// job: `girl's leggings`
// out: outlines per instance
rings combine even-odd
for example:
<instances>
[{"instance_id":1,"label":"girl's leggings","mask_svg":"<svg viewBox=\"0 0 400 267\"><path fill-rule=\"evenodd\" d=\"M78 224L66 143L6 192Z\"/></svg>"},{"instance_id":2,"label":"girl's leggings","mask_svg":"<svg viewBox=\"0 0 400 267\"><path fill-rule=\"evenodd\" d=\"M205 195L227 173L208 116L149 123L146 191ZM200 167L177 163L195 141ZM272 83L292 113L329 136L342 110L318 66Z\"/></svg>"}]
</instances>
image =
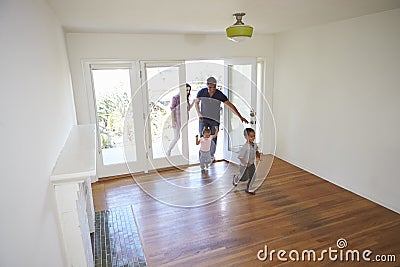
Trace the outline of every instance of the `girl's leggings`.
<instances>
[{"instance_id":1,"label":"girl's leggings","mask_svg":"<svg viewBox=\"0 0 400 267\"><path fill-rule=\"evenodd\" d=\"M239 170L240 174L239 177L239 181L248 181L247 186L247 190L250 190L251 187L254 182L255 178L255 165L253 164L248 167L240 165Z\"/></svg>"}]
</instances>

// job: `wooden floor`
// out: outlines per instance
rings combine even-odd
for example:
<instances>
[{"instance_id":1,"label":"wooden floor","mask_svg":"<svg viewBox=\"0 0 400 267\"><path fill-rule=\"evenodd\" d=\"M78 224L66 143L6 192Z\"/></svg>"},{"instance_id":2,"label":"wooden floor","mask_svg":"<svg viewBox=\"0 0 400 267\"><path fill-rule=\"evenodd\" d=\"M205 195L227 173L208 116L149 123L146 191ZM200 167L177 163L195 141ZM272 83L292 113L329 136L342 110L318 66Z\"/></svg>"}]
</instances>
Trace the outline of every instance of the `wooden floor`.
<instances>
[{"instance_id":1,"label":"wooden floor","mask_svg":"<svg viewBox=\"0 0 400 267\"><path fill-rule=\"evenodd\" d=\"M166 204L145 193L132 177L128 177L102 181L93 184L93 197L96 211L119 206L132 205L142 241L144 252L148 266L322 266L400 266L400 215L381 206L323 180L276 157L267 178L254 196L244 193L244 183L208 204L190 208ZM238 169L224 162L215 163L205 176L192 167L184 170L174 170L151 174L138 178L139 184L163 190L160 180L185 181L181 184L204 185L213 184L213 177L222 171L230 177ZM272 250L285 250L286 254L281 256L289 261L280 261L276 252L264 262L257 259L257 253L264 248L268 246L268 256ZM374 260L376 255L388 258L396 257L396 262L367 262L362 260L362 252L367 249L372 251L369 259ZM350 250L360 250L360 261L345 261L345 254ZM306 250L315 250L317 261L302 261L302 253ZM329 253L323 254L324 261L318 260L323 250L339 250L333 253L339 257L336 261L329 260ZM337 248L337 241L343 237L347 243L347 247L342 249ZM293 259L296 255L293 250L299 251L299 261L295 262L289 258L289 252ZM175 194L174 199L191 197ZM343 251L343 262L339 259Z\"/></svg>"}]
</instances>

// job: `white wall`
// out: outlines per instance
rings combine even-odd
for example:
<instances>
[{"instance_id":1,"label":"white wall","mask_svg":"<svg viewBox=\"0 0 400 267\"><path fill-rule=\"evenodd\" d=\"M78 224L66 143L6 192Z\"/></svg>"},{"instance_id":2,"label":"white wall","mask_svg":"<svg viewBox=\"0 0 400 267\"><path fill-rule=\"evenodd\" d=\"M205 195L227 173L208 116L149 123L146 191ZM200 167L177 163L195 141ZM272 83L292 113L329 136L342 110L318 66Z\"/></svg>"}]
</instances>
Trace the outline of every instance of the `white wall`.
<instances>
[{"instance_id":1,"label":"white wall","mask_svg":"<svg viewBox=\"0 0 400 267\"><path fill-rule=\"evenodd\" d=\"M400 157L400 17L400 9L374 14L339 22L276 35L275 79L273 103L277 129L277 156L347 189L400 213L400 176L398 169Z\"/></svg>"},{"instance_id":2,"label":"white wall","mask_svg":"<svg viewBox=\"0 0 400 267\"><path fill-rule=\"evenodd\" d=\"M266 79L264 91L267 100L272 101L273 69L273 35L254 35L252 39L242 43L235 43L227 39L224 34L218 35L195 35L173 34L133 34L67 33L67 43L69 59L71 70L77 114L78 123L96 123L91 120L88 95L87 89L92 90L89 88L85 88L85 82L82 70L82 60L89 59L143 60L185 60L219 59L239 57L263 57L266 61ZM98 168L100 177L125 173L129 173L126 165L123 170L117 166L108 166L108 171ZM269 130L266 135L264 147L271 147L268 137L274 138ZM271 128L272 120L265 116L265 123ZM266 113L270 114L266 107Z\"/></svg>"},{"instance_id":3,"label":"white wall","mask_svg":"<svg viewBox=\"0 0 400 267\"><path fill-rule=\"evenodd\" d=\"M0 162L1 169L0 188L1 217L0 238L0 266L39 266L63 266L65 262L53 191L48 180L58 155L72 125L76 124L72 92L66 52L65 37L58 21L43 0L2 0L0 4L0 72L1 80L0 131L2 140Z\"/></svg>"}]
</instances>

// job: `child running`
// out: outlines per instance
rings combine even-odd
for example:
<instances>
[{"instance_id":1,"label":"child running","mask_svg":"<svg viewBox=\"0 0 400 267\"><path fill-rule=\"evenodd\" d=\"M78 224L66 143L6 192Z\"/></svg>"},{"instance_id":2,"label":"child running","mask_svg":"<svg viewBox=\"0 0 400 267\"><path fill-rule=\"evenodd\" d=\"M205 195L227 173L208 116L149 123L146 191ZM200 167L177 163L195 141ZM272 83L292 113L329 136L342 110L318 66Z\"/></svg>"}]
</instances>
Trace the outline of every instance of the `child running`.
<instances>
[{"instance_id":1,"label":"child running","mask_svg":"<svg viewBox=\"0 0 400 267\"><path fill-rule=\"evenodd\" d=\"M212 163L211 155L210 150L212 139L217 137L218 133L218 126L215 127L216 130L214 135L211 135L211 130L208 128L204 128L202 132L203 136L199 139L199 135L196 135L196 145L200 144L199 157L200 163L200 167L203 173L205 172L205 168L208 168L209 164Z\"/></svg>"},{"instance_id":2,"label":"child running","mask_svg":"<svg viewBox=\"0 0 400 267\"><path fill-rule=\"evenodd\" d=\"M255 139L255 133L254 129L250 128L246 128L244 131L244 136L247 142L242 146L238 156L240 161L239 172L239 176L234 174L233 179L233 186L237 186L240 181L248 181L247 186L245 192L249 194L255 195L255 191L251 191L250 189L255 179L255 161L256 157L260 159L260 154L258 150L258 146L254 143Z\"/></svg>"}]
</instances>

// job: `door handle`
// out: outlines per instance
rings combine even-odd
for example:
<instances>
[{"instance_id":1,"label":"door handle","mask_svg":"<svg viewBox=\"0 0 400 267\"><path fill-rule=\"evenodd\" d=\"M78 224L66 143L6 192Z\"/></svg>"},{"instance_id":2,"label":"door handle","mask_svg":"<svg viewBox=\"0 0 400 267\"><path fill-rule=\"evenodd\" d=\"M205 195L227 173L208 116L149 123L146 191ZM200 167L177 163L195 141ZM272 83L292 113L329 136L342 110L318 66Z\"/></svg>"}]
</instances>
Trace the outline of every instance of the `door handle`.
<instances>
[{"instance_id":1,"label":"door handle","mask_svg":"<svg viewBox=\"0 0 400 267\"><path fill-rule=\"evenodd\" d=\"M252 125L256 124L256 120L255 117L256 113L253 108L252 110L251 108L250 112L249 116L250 114L250 124L254 124Z\"/></svg>"}]
</instances>

